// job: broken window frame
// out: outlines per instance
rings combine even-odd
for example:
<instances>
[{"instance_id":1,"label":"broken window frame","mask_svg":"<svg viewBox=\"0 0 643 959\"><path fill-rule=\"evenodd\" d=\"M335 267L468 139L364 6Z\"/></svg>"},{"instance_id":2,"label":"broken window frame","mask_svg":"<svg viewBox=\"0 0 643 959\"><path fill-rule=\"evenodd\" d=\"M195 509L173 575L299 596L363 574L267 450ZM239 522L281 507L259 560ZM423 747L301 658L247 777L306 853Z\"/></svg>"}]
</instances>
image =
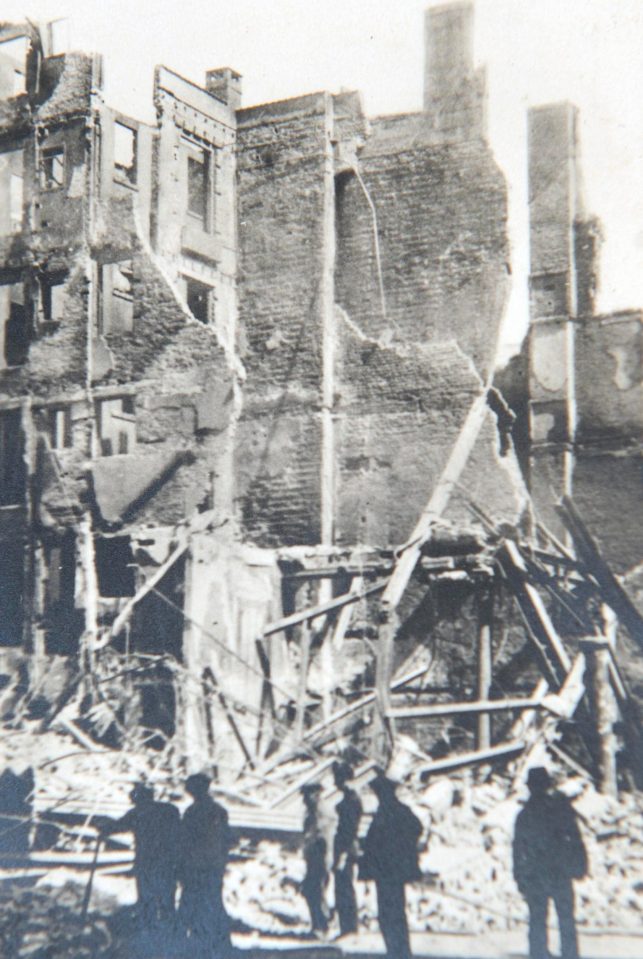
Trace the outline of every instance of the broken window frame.
<instances>
[{"instance_id":1,"label":"broken window frame","mask_svg":"<svg viewBox=\"0 0 643 959\"><path fill-rule=\"evenodd\" d=\"M138 152L138 129L119 118L114 119L114 178L116 182L123 183L129 186L135 186L137 182ZM128 144L131 144L131 151L128 151L130 163L119 162L119 137L125 135L119 131L126 131L129 135Z\"/></svg>"},{"instance_id":2,"label":"broken window frame","mask_svg":"<svg viewBox=\"0 0 643 959\"><path fill-rule=\"evenodd\" d=\"M63 144L54 146L42 148L40 159L40 181L41 189L48 191L56 191L64 188L65 184L66 164L65 148Z\"/></svg>"},{"instance_id":3,"label":"broken window frame","mask_svg":"<svg viewBox=\"0 0 643 959\"><path fill-rule=\"evenodd\" d=\"M213 285L190 275L184 274L183 278L185 283L185 296L188 307L192 314L197 320L205 325L212 325L214 308L215 292ZM204 313L200 310L195 311L193 308L194 300L190 292L190 287L198 287L199 289L193 291L196 296L200 294L205 296L206 300Z\"/></svg>"},{"instance_id":4,"label":"broken window frame","mask_svg":"<svg viewBox=\"0 0 643 959\"><path fill-rule=\"evenodd\" d=\"M25 494L25 466L23 457L24 441L22 426L22 417L20 409L0 410L0 507L23 505Z\"/></svg>"},{"instance_id":5,"label":"broken window frame","mask_svg":"<svg viewBox=\"0 0 643 959\"><path fill-rule=\"evenodd\" d=\"M73 447L73 442L71 408L67 405L60 405L47 408L47 417L49 441L52 449L57 450L69 449Z\"/></svg>"},{"instance_id":6,"label":"broken window frame","mask_svg":"<svg viewBox=\"0 0 643 959\"><path fill-rule=\"evenodd\" d=\"M186 192L186 214L189 222L199 223L204 232L209 233L213 232L214 217L214 176L215 160L213 148L208 144L183 135L181 139L184 148L185 162ZM197 167L200 172L200 184L202 196L195 202L195 191L191 185L193 181L191 174Z\"/></svg>"},{"instance_id":7,"label":"broken window frame","mask_svg":"<svg viewBox=\"0 0 643 959\"><path fill-rule=\"evenodd\" d=\"M132 452L136 446L136 419L135 398L129 394L123 396L100 399L96 401L96 425L98 454L101 458L119 455L126 455ZM113 431L113 435L105 435L107 404L115 404L120 403L120 412L110 410L109 417L110 421L120 420L128 425L128 429ZM116 440L117 449L114 449L114 440Z\"/></svg>"},{"instance_id":8,"label":"broken window frame","mask_svg":"<svg viewBox=\"0 0 643 959\"><path fill-rule=\"evenodd\" d=\"M134 327L133 264L131 258L111 263L102 264L99 271L99 332L103 334L114 334L131 333Z\"/></svg>"},{"instance_id":9,"label":"broken window frame","mask_svg":"<svg viewBox=\"0 0 643 959\"><path fill-rule=\"evenodd\" d=\"M63 297L65 279L64 275L48 275L40 277L39 282L40 302L39 317L40 325L46 328L57 328L63 320L62 300L58 297ZM60 309L55 309L55 302ZM54 296L54 290L59 292Z\"/></svg>"},{"instance_id":10,"label":"broken window frame","mask_svg":"<svg viewBox=\"0 0 643 959\"><path fill-rule=\"evenodd\" d=\"M27 293L24 282L19 281L1 285L9 287L10 291L8 304L9 310L6 316L1 320L4 324L4 358L7 369L22 367L27 361L31 336L28 307ZM21 291L20 298L16 298L18 289Z\"/></svg>"}]
</instances>

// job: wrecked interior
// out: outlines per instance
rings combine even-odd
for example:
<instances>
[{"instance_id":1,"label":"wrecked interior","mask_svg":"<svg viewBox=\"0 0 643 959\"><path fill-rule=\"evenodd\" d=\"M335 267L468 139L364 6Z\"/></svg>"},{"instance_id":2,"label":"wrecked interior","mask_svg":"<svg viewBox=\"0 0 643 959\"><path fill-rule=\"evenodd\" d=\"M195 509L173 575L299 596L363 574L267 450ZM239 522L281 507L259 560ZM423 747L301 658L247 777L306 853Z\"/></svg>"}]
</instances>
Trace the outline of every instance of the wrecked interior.
<instances>
[{"instance_id":1,"label":"wrecked interior","mask_svg":"<svg viewBox=\"0 0 643 959\"><path fill-rule=\"evenodd\" d=\"M609 497L616 470L622 495L635 502L640 461L640 368L631 357L642 314L593 316L598 228L583 212L572 172L578 152L574 110L566 104L530 111L532 200L531 327L522 356L494 378L494 357L509 284L506 183L486 140L484 73L473 68L471 4L461 3L428 11L424 110L414 115L367 118L357 93L317 94L242 108L240 76L228 68L210 70L202 88L161 66L154 76L155 127L115 112L102 99L100 57L53 51L49 34L28 24L0 26L0 587L4 600L0 633L0 711L10 728L58 735L53 758L74 750L99 769L94 797L66 759L34 768L33 804L51 827L40 831L41 848L52 849L75 822L89 818L109 778L114 808L124 807L130 777L145 772L167 791L188 771L211 768L239 831L267 835L300 829L299 786L325 773L337 755L349 756L363 775L376 763L394 763L417 783L464 768L523 769L547 744L568 767L612 796L640 775L640 615L618 577L640 573L640 518Z\"/></svg>"}]
</instances>

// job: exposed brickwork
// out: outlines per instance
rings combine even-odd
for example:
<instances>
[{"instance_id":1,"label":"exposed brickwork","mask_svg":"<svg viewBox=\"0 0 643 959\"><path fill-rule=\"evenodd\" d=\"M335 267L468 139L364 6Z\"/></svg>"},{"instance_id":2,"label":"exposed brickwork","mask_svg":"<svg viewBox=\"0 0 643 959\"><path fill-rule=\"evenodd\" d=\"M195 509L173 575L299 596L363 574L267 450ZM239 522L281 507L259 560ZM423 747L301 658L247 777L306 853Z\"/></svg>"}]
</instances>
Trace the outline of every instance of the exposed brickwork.
<instances>
[{"instance_id":1,"label":"exposed brickwork","mask_svg":"<svg viewBox=\"0 0 643 959\"><path fill-rule=\"evenodd\" d=\"M479 141L448 146L436 146L422 140L423 118L409 117L407 123L396 123L395 137L387 137L387 121L376 121L358 164L376 210L388 323L383 319L376 270L371 211L357 178L347 173L338 184L337 225L337 300L368 335L377 336L390 325L404 342L423 343L455 339L483 373L490 368L507 288L509 255L506 233L506 190L504 180L487 147Z\"/></svg>"}]
</instances>

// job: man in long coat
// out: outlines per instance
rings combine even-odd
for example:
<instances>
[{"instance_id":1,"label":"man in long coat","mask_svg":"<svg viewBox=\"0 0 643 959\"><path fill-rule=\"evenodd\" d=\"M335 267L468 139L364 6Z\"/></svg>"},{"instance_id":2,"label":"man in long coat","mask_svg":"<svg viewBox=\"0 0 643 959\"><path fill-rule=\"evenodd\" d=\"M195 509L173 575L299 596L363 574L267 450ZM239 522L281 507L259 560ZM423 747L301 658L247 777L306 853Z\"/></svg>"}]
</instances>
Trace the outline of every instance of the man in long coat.
<instances>
[{"instance_id":1,"label":"man in long coat","mask_svg":"<svg viewBox=\"0 0 643 959\"><path fill-rule=\"evenodd\" d=\"M305 784L301 789L305 809L303 829L303 853L306 866L305 876L301 884L301 892L306 901L310 915L312 932L324 934L328 929L328 911L325 899L329 876L329 869L332 853L332 822L321 800L321 785L317 783Z\"/></svg>"},{"instance_id":2,"label":"man in long coat","mask_svg":"<svg viewBox=\"0 0 643 959\"><path fill-rule=\"evenodd\" d=\"M529 908L529 959L549 959L547 939L547 917L549 898L553 899L558 917L561 947L561 959L578 959L577 935L574 914L573 880L587 875L587 859L575 812L569 800L560 793L552 792L549 774L545 768L532 768L529 773L527 783L531 795L516 819L513 846L513 864L514 878Z\"/></svg>"},{"instance_id":3,"label":"man in long coat","mask_svg":"<svg viewBox=\"0 0 643 959\"><path fill-rule=\"evenodd\" d=\"M360 879L375 880L377 896L378 920L389 959L410 959L411 955L405 898L405 884L421 878L418 860L418 841L422 832L422 824L409 807L400 802L395 794L396 783L380 773L368 784L378 798L379 804L365 839L362 859L360 863Z\"/></svg>"},{"instance_id":4,"label":"man in long coat","mask_svg":"<svg viewBox=\"0 0 643 959\"><path fill-rule=\"evenodd\" d=\"M340 937L357 931L358 924L357 907L354 884L354 874L357 857L357 840L359 824L362 814L362 805L356 792L348 784L352 776L351 767L345 763L334 763L333 772L335 784L342 794L342 798L335 807L337 822L333 846L333 867L335 886L335 904L339 921Z\"/></svg>"},{"instance_id":5,"label":"man in long coat","mask_svg":"<svg viewBox=\"0 0 643 959\"><path fill-rule=\"evenodd\" d=\"M214 954L218 959L230 953L229 920L223 904L223 882L230 843L230 835L227 810L209 796L210 780L206 774L194 774L186 779L186 790L193 798L193 802L184 813L181 825L181 861L180 876L182 887L179 909L179 921L195 953L198 957Z\"/></svg>"}]
</instances>

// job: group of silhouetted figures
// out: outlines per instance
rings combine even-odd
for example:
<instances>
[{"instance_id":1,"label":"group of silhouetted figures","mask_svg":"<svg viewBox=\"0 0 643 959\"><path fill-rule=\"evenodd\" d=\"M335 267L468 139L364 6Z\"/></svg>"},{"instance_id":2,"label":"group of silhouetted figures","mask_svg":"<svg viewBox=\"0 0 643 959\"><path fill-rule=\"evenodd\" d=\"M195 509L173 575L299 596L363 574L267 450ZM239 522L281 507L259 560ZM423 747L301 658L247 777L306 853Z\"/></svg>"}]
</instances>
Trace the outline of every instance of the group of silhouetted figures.
<instances>
[{"instance_id":1,"label":"group of silhouetted figures","mask_svg":"<svg viewBox=\"0 0 643 959\"><path fill-rule=\"evenodd\" d=\"M193 801L182 816L172 803L155 801L153 791L145 785L136 785L131 794L133 806L122 818L102 824L100 831L101 837L117 832L132 831L135 841L134 872L137 890L137 905L140 934L154 945L160 940L181 939L191 954L199 957L224 957L230 954L229 921L223 905L223 881L230 843L227 811L209 796L210 778L203 774L188 776L185 786ZM176 906L178 887L180 895Z\"/></svg>"},{"instance_id":2,"label":"group of silhouetted figures","mask_svg":"<svg viewBox=\"0 0 643 959\"><path fill-rule=\"evenodd\" d=\"M308 906L313 934L326 935L331 915L326 903L326 890L332 873L340 937L358 931L356 879L375 882L379 925L389 959L411 959L404 886L422 879L418 858L422 824L415 814L396 797L397 784L380 771L368 784L379 802L363 841L358 840L363 808L357 792L351 787L352 769L340 761L333 766L334 781L342 796L331 815L322 799L322 787L314 782L301 788L305 808L303 853L306 872L300 888ZM138 785L132 792L133 808L121 818L102 827L102 835L131 829L135 837L135 867L139 915L145 928L176 928L195 956L216 959L230 955L229 921L222 900L223 881L230 842L227 811L209 796L210 779L200 774L188 777L185 787L194 800L181 818L174 805L155 801L151 789ZM586 853L571 801L554 789L545 768L530 769L527 782L530 796L516 819L513 848L514 877L529 909L529 959L548 959L547 916L550 898L556 906L560 931L561 959L578 959L573 880L587 875Z\"/></svg>"}]
</instances>

